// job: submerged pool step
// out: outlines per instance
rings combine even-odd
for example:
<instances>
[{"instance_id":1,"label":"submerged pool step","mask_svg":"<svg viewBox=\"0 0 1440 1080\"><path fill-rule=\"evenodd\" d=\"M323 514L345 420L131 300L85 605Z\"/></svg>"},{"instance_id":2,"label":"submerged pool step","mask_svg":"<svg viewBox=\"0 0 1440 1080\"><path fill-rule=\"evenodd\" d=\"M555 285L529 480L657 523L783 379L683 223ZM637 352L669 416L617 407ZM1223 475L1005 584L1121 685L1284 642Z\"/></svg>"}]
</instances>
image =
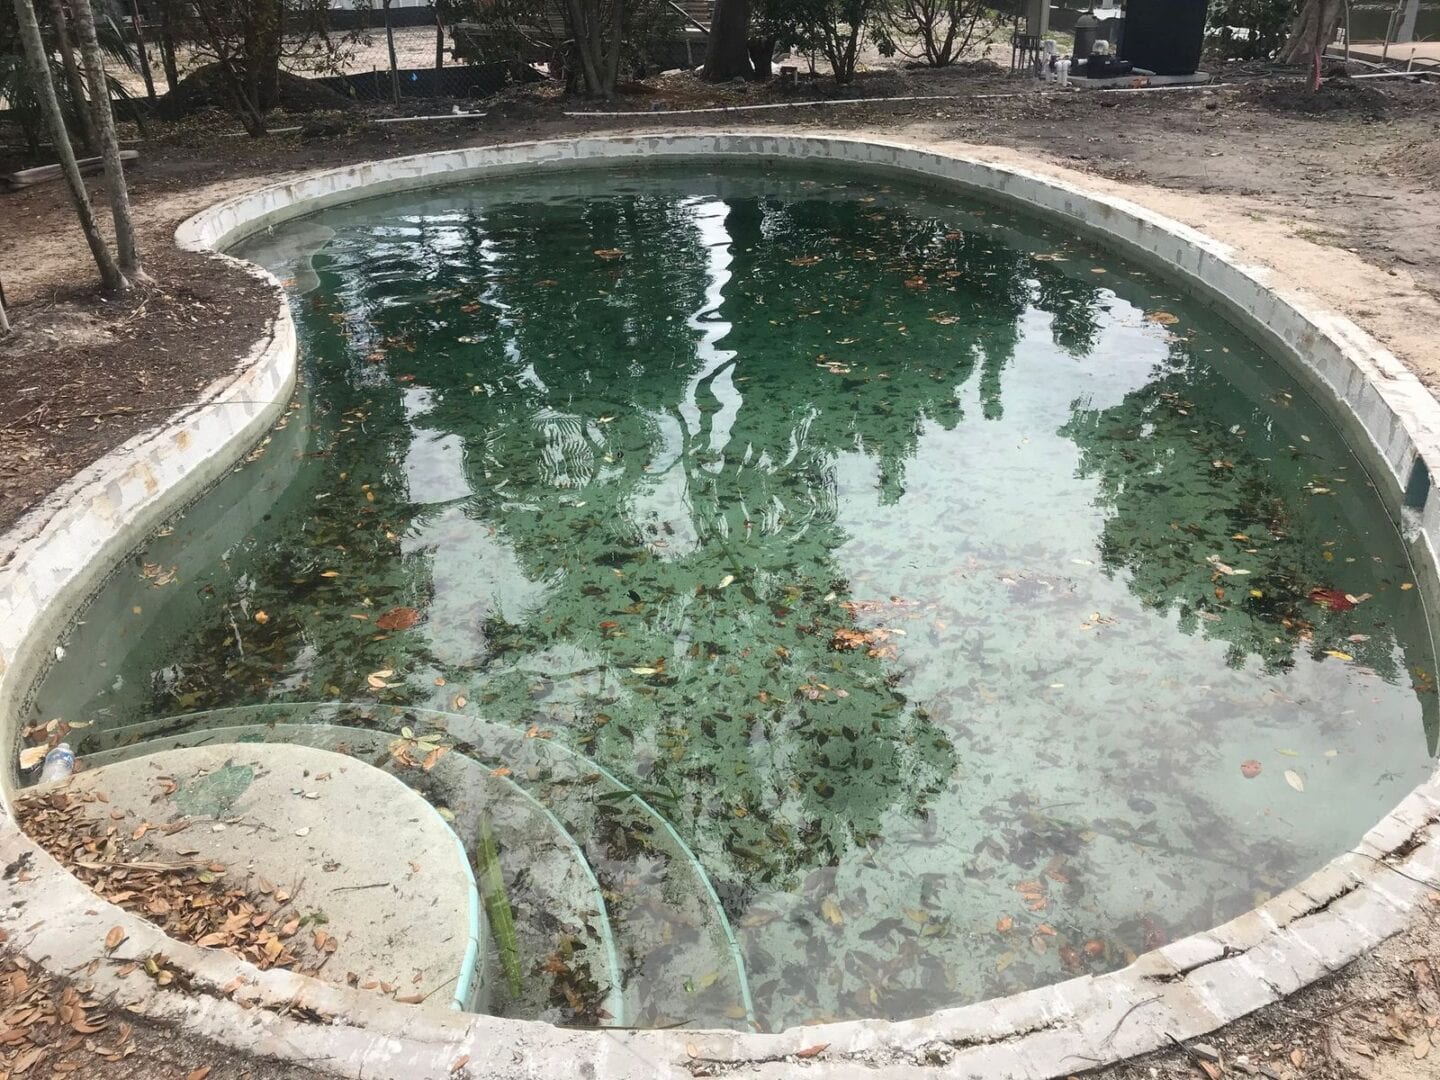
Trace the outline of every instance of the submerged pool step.
<instances>
[{"instance_id":1,"label":"submerged pool step","mask_svg":"<svg viewBox=\"0 0 1440 1080\"><path fill-rule=\"evenodd\" d=\"M478 851L479 821L488 811L526 965L525 989L519 1000L507 1000L503 957L494 957L495 1005L505 1013L608 1025L753 1027L754 1012L738 944L709 878L668 820L645 799L588 758L548 739L531 737L498 723L460 714L365 704L308 703L243 707L181 716L105 731L90 730L79 750L89 764L173 745L195 745L221 737L234 742L241 726L251 739L340 747L383 766L455 815L455 826L474 856ZM402 730L412 734L406 755L417 760L435 745L454 747L428 769L401 764L390 751ZM536 957L548 978L535 978Z\"/></svg>"},{"instance_id":2,"label":"submerged pool step","mask_svg":"<svg viewBox=\"0 0 1440 1080\"><path fill-rule=\"evenodd\" d=\"M216 742L297 744L343 752L393 775L443 809L476 865L477 878L482 878L481 829L484 820L494 838L516 936L512 954L521 966L520 992L514 994L498 926L491 925L488 1008L495 1013L571 1023L625 1024L620 959L601 888L578 845L552 813L519 785L466 754L445 752L429 769L418 768L405 765L391 750L409 748L390 732L328 724L251 724L205 728L85 755L89 768L180 746L198 746ZM566 984L532 975L554 957L563 955L572 974ZM570 981L587 989L584 1002L564 996Z\"/></svg>"}]
</instances>

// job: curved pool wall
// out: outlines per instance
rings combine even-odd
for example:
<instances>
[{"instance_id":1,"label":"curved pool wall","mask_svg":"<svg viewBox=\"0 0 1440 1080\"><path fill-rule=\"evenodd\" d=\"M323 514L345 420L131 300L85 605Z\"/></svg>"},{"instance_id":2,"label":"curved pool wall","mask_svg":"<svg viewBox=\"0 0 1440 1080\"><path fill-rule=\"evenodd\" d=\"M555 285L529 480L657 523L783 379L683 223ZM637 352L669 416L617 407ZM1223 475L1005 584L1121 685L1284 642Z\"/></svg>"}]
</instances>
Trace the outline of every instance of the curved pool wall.
<instances>
[{"instance_id":1,"label":"curved pool wall","mask_svg":"<svg viewBox=\"0 0 1440 1080\"><path fill-rule=\"evenodd\" d=\"M802 1063L786 1056L825 1043L802 1067L816 1077L1058 1077L1203 1034L1349 963L1401 928L1440 877L1440 783L1432 777L1370 831L1359 846L1246 915L1146 954L1127 968L905 1021L851 1021L754 1036L729 1032L576 1030L393 1002L166 939L157 927L101 901L21 834L8 813L0 828L7 897L0 924L20 950L56 969L69 970L95 960L109 926L125 929L127 957L162 952L192 973L196 994L184 997L118 977L109 963L94 969L95 993L121 995L137 1009L228 1045L374 1078L447 1076L463 1057L469 1076L572 1076L582 1061L591 1077L691 1077L699 1069L775 1078L793 1076ZM1313 310L1271 283L1269 270L1242 264L1224 244L1128 202L1028 172L888 142L767 132L642 135L443 151L317 173L226 201L185 222L176 234L182 248L214 252L273 223L371 195L522 171L564 169L623 161L749 157L837 163L931 178L1056 219L1162 271L1221 308L1299 376L1344 429L1402 528L1426 596L1436 596L1440 508L1430 496L1430 467L1440 463L1440 406L1399 360L1342 316ZM295 338L284 299L278 297L275 318L238 373L216 383L163 427L132 440L68 483L7 534L0 574L0 717L13 756L0 784L10 794L25 702L69 624L124 555L243 456L285 408L295 377ZM297 1000L331 1018L322 1026L285 1015Z\"/></svg>"}]
</instances>

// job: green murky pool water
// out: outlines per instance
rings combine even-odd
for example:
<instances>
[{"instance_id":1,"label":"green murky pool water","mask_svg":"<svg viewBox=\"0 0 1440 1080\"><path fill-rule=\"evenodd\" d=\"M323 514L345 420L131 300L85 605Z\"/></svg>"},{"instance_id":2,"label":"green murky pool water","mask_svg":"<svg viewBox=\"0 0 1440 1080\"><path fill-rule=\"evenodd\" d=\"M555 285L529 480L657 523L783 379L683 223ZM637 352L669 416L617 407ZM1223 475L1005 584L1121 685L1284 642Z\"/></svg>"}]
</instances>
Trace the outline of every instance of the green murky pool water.
<instances>
[{"instance_id":1,"label":"green murky pool water","mask_svg":"<svg viewBox=\"0 0 1440 1080\"><path fill-rule=\"evenodd\" d=\"M271 266L291 284L306 385L279 431L246 464L125 567L73 634L35 712L94 724L74 734L80 755L133 751L200 711L285 702L362 702L342 723L431 733L413 759L453 743L485 764L480 777L540 783L551 758L588 761L634 792L671 825L712 885L743 963L741 978L723 954L726 936L677 913L679 877L664 877L659 820L585 839L610 911L622 985L647 983L623 1019L630 1023L733 1023L768 1028L827 1017L905 1016L1116 967L1147 948L1215 924L1290 884L1349 846L1430 770L1436 722L1432 645L1402 541L1358 459L1291 378L1218 315L1088 241L954 193L868 176L739 169L586 173L384 197L282 226L239 251ZM495 1010L578 1023L613 1022L594 934L525 914L527 889L545 861L511 838L499 851L522 927L521 985L491 993ZM424 782L404 744L390 765ZM488 744L466 716L511 734Z\"/></svg>"}]
</instances>

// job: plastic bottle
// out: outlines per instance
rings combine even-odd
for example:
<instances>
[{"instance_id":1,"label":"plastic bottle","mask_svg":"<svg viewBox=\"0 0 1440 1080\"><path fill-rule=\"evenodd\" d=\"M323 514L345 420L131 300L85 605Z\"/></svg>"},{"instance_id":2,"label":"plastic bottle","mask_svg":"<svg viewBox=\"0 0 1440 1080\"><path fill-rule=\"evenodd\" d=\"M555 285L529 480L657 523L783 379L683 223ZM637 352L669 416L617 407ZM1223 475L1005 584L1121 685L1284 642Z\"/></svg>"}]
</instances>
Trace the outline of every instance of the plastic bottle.
<instances>
[{"instance_id":1,"label":"plastic bottle","mask_svg":"<svg viewBox=\"0 0 1440 1080\"><path fill-rule=\"evenodd\" d=\"M44 760L39 782L46 783L67 779L74 772L75 756L68 743L62 742L48 751Z\"/></svg>"}]
</instances>

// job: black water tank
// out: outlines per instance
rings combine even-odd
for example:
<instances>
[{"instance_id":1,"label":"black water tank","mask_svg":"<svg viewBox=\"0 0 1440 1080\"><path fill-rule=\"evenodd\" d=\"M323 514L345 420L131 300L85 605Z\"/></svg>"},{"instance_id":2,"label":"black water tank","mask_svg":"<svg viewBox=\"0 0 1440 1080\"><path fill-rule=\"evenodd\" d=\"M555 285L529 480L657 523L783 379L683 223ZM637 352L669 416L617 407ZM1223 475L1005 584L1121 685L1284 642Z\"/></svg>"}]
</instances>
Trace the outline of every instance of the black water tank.
<instances>
[{"instance_id":1,"label":"black water tank","mask_svg":"<svg viewBox=\"0 0 1440 1080\"><path fill-rule=\"evenodd\" d=\"M1160 75L1188 75L1197 71L1203 46L1208 0L1127 0L1121 55L1136 66Z\"/></svg>"}]
</instances>

